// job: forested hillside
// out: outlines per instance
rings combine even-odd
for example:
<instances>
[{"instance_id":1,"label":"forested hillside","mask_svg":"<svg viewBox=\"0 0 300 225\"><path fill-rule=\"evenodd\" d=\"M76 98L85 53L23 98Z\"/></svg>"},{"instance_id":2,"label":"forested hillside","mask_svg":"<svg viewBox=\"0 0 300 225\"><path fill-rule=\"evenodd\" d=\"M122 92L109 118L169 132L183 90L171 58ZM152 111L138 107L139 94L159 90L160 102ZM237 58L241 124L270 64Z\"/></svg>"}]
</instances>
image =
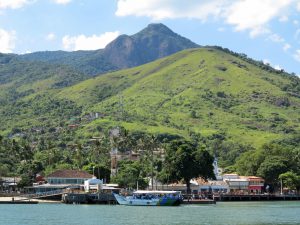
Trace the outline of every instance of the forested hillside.
<instances>
[{"instance_id":1,"label":"forested hillside","mask_svg":"<svg viewBox=\"0 0 300 225\"><path fill-rule=\"evenodd\" d=\"M182 138L196 144L200 148L205 149L219 158L220 165L230 172L237 171L241 174L264 176L269 182L276 180L279 174L289 171L299 173L300 99L300 79L295 75L276 70L269 66L249 58L243 54L238 54L219 47L203 47L188 49L140 66L99 75L89 79L82 63L77 65L82 68L80 73L75 65L58 65L54 57L50 60L47 56L40 58L42 62L35 62L33 53L31 60L25 60L16 55L0 54L0 102L1 166L6 175L10 173L22 173L32 166L34 171L51 171L57 168L92 168L91 161L107 172L110 160L104 157L104 162L96 162L92 159L108 154L112 147L138 150L139 140L143 140L144 147L153 140L147 135L154 135L161 146L172 140ZM163 53L154 48L142 61L135 64L136 60L132 56L142 59L135 51L142 52L151 47L147 40L151 26L135 36L129 37L122 36L107 47L118 46L123 60L111 56L115 61L112 65L123 67L129 67L168 55L164 53L180 50L170 44ZM124 39L132 39L133 46L145 46L140 49L129 48L128 59L124 56L126 52L119 42ZM111 130L116 127L124 127L120 140L111 140ZM141 164L136 165L132 162L124 162L124 168L141 168ZM72 57L66 53L58 52L57 54L73 63ZM196 47L187 40L182 38L188 45L178 44L181 48ZM169 34L169 30L159 26L168 37L179 38ZM40 57L44 53L37 53L36 57ZM162 38L158 43L165 43ZM280 168L274 172L269 170ZM81 52L83 58L86 53Z\"/></svg>"}]
</instances>

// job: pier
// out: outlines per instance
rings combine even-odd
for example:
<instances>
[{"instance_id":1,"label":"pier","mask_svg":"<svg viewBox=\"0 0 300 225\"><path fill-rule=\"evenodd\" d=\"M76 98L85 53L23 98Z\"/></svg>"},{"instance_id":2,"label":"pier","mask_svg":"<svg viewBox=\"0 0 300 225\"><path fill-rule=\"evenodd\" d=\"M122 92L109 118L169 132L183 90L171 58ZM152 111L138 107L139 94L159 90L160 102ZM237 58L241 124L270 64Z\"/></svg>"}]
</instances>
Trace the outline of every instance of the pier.
<instances>
[{"instance_id":1,"label":"pier","mask_svg":"<svg viewBox=\"0 0 300 225\"><path fill-rule=\"evenodd\" d=\"M183 204L198 204L196 205L201 204L216 204L216 201L211 199L188 199L190 200L184 199L182 203Z\"/></svg>"},{"instance_id":2,"label":"pier","mask_svg":"<svg viewBox=\"0 0 300 225\"><path fill-rule=\"evenodd\" d=\"M66 193L62 195L62 202L68 204L116 204L116 201L113 195L112 194L104 193L93 193L95 194L87 193Z\"/></svg>"},{"instance_id":3,"label":"pier","mask_svg":"<svg viewBox=\"0 0 300 225\"><path fill-rule=\"evenodd\" d=\"M278 195L270 194L252 195L232 195L227 194L223 195L213 195L213 200L218 201L291 201L300 200L300 196L298 195Z\"/></svg>"},{"instance_id":4,"label":"pier","mask_svg":"<svg viewBox=\"0 0 300 225\"><path fill-rule=\"evenodd\" d=\"M0 201L0 204L38 204L38 201Z\"/></svg>"}]
</instances>

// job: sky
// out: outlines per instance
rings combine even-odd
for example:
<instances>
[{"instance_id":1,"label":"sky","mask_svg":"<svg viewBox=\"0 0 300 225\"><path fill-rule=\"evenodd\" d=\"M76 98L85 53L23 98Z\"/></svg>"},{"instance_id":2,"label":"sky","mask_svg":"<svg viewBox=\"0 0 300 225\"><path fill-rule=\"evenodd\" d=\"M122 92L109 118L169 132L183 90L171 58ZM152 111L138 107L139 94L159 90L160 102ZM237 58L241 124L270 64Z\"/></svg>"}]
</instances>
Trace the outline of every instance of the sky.
<instances>
[{"instance_id":1,"label":"sky","mask_svg":"<svg viewBox=\"0 0 300 225\"><path fill-rule=\"evenodd\" d=\"M201 45L218 45L240 53L244 53L254 59L263 61L278 69L283 69L288 72L300 75L300 0L0 0L0 52L23 54L32 52L50 50L48 51L59 50L71 51L80 50L91 50L103 48L120 34L126 34L131 35L138 32L150 23L163 23L175 32Z\"/></svg>"}]
</instances>

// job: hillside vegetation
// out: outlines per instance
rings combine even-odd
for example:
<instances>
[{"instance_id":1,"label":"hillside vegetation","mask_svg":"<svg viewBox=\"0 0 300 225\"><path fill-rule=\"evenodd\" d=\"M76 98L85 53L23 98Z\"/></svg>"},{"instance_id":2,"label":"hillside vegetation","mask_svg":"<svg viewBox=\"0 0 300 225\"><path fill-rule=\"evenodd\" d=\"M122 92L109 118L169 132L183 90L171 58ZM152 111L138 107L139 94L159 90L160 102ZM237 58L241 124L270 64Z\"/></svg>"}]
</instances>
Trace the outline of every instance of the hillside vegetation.
<instances>
[{"instance_id":1,"label":"hillside vegetation","mask_svg":"<svg viewBox=\"0 0 300 225\"><path fill-rule=\"evenodd\" d=\"M106 126L120 124L130 130L144 130L155 133L170 133L187 137L192 133L199 133L205 136L216 134L226 134L226 138L241 143L258 147L267 142L295 132L299 131L300 113L300 107L299 89L286 90L293 85L294 79L299 82L298 78L290 76L282 75L274 70L268 70L248 62L242 58L214 48L202 48L197 49L186 50L166 58L135 68L119 71L85 81L61 91L57 96L61 99L67 99L74 102L86 112L100 112L105 115L104 118L86 125L81 132L85 134L90 134L96 126Z\"/></svg>"},{"instance_id":2,"label":"hillside vegetation","mask_svg":"<svg viewBox=\"0 0 300 225\"><path fill-rule=\"evenodd\" d=\"M276 186L279 175L289 172L299 174L300 102L300 79L283 71L278 71L263 63L252 60L241 54L237 54L218 47L206 47L186 50L144 65L101 75L81 82L82 74L66 66L60 66L44 63L20 61L13 55L2 55L0 93L1 104L0 113L0 176L23 174L23 185L28 185L38 172L48 173L58 168L77 168L91 171L96 165L104 178L109 179L110 158L109 153L112 147L118 145L120 150L147 148L156 142L161 146L174 139L183 138L201 149L205 149L219 158L219 164L229 172L238 172L245 175L256 175L263 176L267 182ZM127 181L127 173L133 169L138 174L142 173L144 177L150 177L150 160L144 155L139 162L124 161L123 166L122 177L117 176L115 182ZM111 138L110 130L116 126L125 128L119 138ZM157 158L155 162L162 180L164 176L161 159ZM133 175L132 180L134 186L137 175ZM68 77L75 78L66 83L59 83L68 81Z\"/></svg>"},{"instance_id":3,"label":"hillside vegetation","mask_svg":"<svg viewBox=\"0 0 300 225\"><path fill-rule=\"evenodd\" d=\"M299 78L281 72L277 72L269 67L263 67L259 64L255 65L245 59L216 48L198 48L184 51L148 64L99 76L79 83L73 86L65 87L62 82L66 82L68 76L80 78L80 74L66 68L46 65L43 69L43 64L33 67L31 63L22 65L20 69L27 71L26 76L15 78L2 76L1 90L2 106L0 111L2 127L2 133L7 134L14 128L29 128L33 126L44 126L53 127L66 123L73 117L79 117L92 112L99 112L103 118L87 123L78 130L78 134L88 137L97 134L97 127L107 128L112 126L121 125L130 130L141 130L153 133L166 133L188 137L195 132L205 136L220 134L225 135L228 140L232 140L243 144L258 147L267 142L299 131L299 108L300 103L299 92ZM11 66L15 71L18 67Z\"/></svg>"}]
</instances>

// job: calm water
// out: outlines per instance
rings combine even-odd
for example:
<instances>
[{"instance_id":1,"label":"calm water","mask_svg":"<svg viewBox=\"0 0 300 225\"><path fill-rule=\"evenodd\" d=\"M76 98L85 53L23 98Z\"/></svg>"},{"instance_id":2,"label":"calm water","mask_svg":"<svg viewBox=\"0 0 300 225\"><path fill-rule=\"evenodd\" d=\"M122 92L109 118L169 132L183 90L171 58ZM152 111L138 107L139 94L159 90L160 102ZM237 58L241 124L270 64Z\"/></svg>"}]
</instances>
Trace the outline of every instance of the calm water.
<instances>
[{"instance_id":1,"label":"calm water","mask_svg":"<svg viewBox=\"0 0 300 225\"><path fill-rule=\"evenodd\" d=\"M239 202L237 203L217 203L217 205L200 205L173 207L137 207L115 206L91 205L75 205L53 204L23 205L0 205L0 224L3 225L95 225L132 225L136 224L149 225L171 225L175 224L182 225L203 225L207 224L214 225L267 225L300 224L300 202Z\"/></svg>"}]
</instances>

